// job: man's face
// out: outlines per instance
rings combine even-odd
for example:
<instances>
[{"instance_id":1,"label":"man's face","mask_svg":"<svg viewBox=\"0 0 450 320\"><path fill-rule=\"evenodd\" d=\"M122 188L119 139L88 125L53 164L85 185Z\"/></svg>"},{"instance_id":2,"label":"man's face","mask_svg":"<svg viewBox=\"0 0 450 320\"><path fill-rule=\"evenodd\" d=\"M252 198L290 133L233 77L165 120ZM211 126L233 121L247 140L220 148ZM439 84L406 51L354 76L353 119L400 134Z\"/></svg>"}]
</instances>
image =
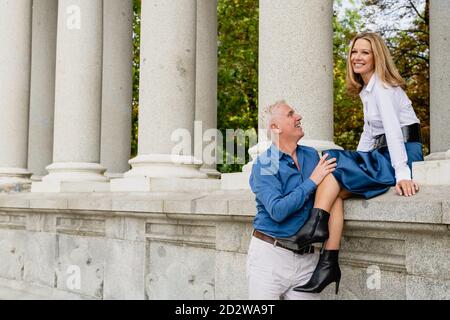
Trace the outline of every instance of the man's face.
<instances>
[{"instance_id":1,"label":"man's face","mask_svg":"<svg viewBox=\"0 0 450 320\"><path fill-rule=\"evenodd\" d=\"M284 104L279 107L275 113L274 122L271 129L277 129L280 141L283 139L287 142L292 141L298 142L304 135L303 129L301 125L302 116L298 114L288 105Z\"/></svg>"}]
</instances>

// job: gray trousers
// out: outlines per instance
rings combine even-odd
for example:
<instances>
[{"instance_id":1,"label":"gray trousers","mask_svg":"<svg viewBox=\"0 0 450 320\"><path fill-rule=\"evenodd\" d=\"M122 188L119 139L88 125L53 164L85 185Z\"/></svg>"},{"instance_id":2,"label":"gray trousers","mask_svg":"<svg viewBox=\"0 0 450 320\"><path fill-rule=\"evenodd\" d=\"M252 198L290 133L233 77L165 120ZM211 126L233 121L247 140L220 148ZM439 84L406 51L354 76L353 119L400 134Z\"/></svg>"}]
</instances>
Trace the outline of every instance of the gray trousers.
<instances>
[{"instance_id":1,"label":"gray trousers","mask_svg":"<svg viewBox=\"0 0 450 320\"><path fill-rule=\"evenodd\" d=\"M247 263L247 276L249 295L249 300L316 300L320 299L319 294L306 293L293 291L293 287L307 283L311 276L317 264L319 257L318 253L300 255L289 250L278 247L252 236L248 250Z\"/></svg>"}]
</instances>

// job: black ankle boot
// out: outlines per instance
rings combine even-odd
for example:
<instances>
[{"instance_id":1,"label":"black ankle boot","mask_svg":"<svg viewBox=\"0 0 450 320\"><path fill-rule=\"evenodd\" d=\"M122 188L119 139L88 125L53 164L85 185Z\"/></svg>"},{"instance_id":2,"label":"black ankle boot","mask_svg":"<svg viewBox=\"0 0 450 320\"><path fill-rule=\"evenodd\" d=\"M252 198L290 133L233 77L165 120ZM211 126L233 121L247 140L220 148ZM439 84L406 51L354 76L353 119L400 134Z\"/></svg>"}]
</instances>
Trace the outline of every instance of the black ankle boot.
<instances>
[{"instance_id":1,"label":"black ankle boot","mask_svg":"<svg viewBox=\"0 0 450 320\"><path fill-rule=\"evenodd\" d=\"M340 278L341 278L341 272L339 266L338 260L338 256L339 250L324 250L320 256L319 261L315 269L311 278L308 283L302 286L297 286L292 290L296 291L314 293L319 293L327 286L332 282L336 282L335 294L338 294Z\"/></svg>"},{"instance_id":2,"label":"black ankle boot","mask_svg":"<svg viewBox=\"0 0 450 320\"><path fill-rule=\"evenodd\" d=\"M322 209L316 208L312 208L309 217L305 223L295 235L291 237L287 238L278 238L277 240L284 245L290 247L294 244L296 244L298 248L302 248L306 246L310 245L314 243L323 243L329 238L328 223L330 214L326 211Z\"/></svg>"},{"instance_id":3,"label":"black ankle boot","mask_svg":"<svg viewBox=\"0 0 450 320\"><path fill-rule=\"evenodd\" d=\"M314 220L316 223L313 229L309 226L312 224L304 225L296 235L296 241L300 248L315 243L322 243L326 241L329 236L329 232L328 225L330 214L326 211L322 209L316 208L312 208L311 211L309 220Z\"/></svg>"}]
</instances>

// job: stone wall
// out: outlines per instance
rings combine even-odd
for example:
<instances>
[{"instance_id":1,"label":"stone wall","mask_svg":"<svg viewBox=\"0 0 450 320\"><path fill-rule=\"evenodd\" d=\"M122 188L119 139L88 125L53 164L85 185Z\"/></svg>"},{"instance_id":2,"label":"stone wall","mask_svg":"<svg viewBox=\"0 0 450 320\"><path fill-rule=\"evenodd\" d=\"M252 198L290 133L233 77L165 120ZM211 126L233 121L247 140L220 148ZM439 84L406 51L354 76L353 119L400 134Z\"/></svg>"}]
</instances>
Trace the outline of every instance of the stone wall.
<instances>
[{"instance_id":1,"label":"stone wall","mask_svg":"<svg viewBox=\"0 0 450 320\"><path fill-rule=\"evenodd\" d=\"M248 191L218 191L213 193L69 194L47 194L13 193L0 195L0 299L247 299L245 270L246 254L251 232L251 222L255 213L254 196ZM343 274L339 296L334 295L334 285L329 286L322 294L323 299L450 299L450 209L449 190L435 192L435 188L430 188L409 199L395 196L392 192L369 201L350 200L345 203L346 217L345 231L340 258ZM73 280L78 271L80 276L79 289Z\"/></svg>"}]
</instances>

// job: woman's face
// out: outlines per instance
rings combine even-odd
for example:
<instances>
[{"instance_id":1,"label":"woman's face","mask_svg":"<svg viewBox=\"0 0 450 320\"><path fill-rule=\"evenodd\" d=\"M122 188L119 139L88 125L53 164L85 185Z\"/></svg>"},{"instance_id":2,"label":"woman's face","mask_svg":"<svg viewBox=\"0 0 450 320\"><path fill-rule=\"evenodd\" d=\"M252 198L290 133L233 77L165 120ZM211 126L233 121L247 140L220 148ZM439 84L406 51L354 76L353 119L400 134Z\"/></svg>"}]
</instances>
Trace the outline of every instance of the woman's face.
<instances>
[{"instance_id":1,"label":"woman's face","mask_svg":"<svg viewBox=\"0 0 450 320\"><path fill-rule=\"evenodd\" d=\"M359 74L363 77L373 73L374 69L374 61L372 49L371 44L368 40L362 39L357 39L352 49L350 59L352 67L354 73Z\"/></svg>"}]
</instances>

